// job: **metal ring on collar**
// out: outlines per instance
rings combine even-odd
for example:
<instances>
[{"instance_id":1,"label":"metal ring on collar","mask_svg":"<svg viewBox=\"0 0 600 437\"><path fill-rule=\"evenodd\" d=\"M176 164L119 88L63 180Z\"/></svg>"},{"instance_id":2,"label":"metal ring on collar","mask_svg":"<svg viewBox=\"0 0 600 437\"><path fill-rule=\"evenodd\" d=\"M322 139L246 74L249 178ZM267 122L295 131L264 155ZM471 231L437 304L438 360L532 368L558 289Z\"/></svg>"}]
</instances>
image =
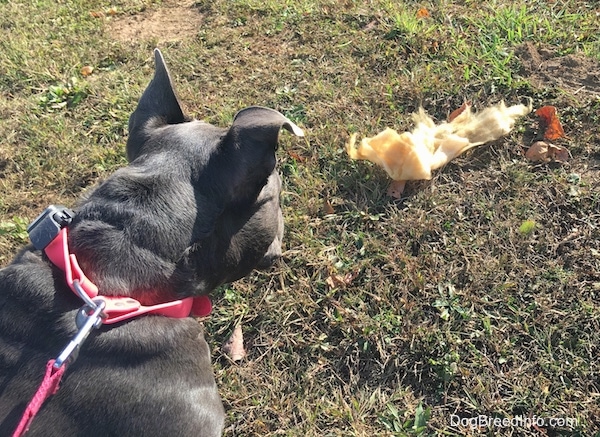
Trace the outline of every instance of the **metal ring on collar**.
<instances>
[{"instance_id":1,"label":"metal ring on collar","mask_svg":"<svg viewBox=\"0 0 600 437\"><path fill-rule=\"evenodd\" d=\"M94 302L82 288L78 279L74 279L73 282L73 287L74 287L77 294L92 311L94 311L97 307L98 306L96 302Z\"/></svg>"}]
</instances>

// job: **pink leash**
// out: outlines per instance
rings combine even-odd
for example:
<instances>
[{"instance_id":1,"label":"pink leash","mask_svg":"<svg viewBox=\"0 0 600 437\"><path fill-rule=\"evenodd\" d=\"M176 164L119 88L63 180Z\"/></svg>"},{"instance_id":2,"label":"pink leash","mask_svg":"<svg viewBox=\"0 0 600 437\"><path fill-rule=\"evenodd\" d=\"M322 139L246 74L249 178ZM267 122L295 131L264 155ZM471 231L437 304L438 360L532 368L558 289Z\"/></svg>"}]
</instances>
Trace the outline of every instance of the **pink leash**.
<instances>
[{"instance_id":1,"label":"pink leash","mask_svg":"<svg viewBox=\"0 0 600 437\"><path fill-rule=\"evenodd\" d=\"M57 392L62 377L66 369L64 365L57 368L54 367L55 360L51 359L46 365L46 371L42 382L38 389L29 403L12 437L20 437L27 432L33 419L40 409L47 398L48 398Z\"/></svg>"}]
</instances>

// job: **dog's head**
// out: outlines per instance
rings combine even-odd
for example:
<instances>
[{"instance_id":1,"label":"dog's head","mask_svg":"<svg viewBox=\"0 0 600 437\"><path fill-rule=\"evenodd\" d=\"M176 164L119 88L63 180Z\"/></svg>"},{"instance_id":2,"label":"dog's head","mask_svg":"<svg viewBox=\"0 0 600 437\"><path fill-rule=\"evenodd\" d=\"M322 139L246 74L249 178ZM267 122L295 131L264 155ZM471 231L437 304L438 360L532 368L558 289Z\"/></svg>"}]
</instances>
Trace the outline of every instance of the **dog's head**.
<instances>
[{"instance_id":1,"label":"dog's head","mask_svg":"<svg viewBox=\"0 0 600 437\"><path fill-rule=\"evenodd\" d=\"M282 127L299 136L303 135L303 131L276 110L260 107L250 107L242 110L237 113L229 130L225 131L202 122L188 119L182 110L161 52L156 48L155 53L156 68L154 78L146 89L129 121L129 139L127 143L127 155L130 162L158 154L173 155L178 152L182 158L192 158L191 169L195 176L203 180L203 190L211 186L228 200L240 203L254 200L260 187L274 170L276 162L275 152L277 148L279 131Z\"/></svg>"},{"instance_id":2,"label":"dog's head","mask_svg":"<svg viewBox=\"0 0 600 437\"><path fill-rule=\"evenodd\" d=\"M238 112L230 128L220 128L201 121L188 119L183 111L161 53L157 48L155 52L156 67L154 76L130 118L127 148L128 166L117 171L96 189L80 206L70 234L71 245L85 271L104 293L136 296L157 288L181 295L205 294L220 284L238 279L247 274L254 268L267 266L280 254L283 223L279 202L280 180L276 170L276 153L279 132L282 127L296 135L303 136L302 130L277 111L261 107L249 107Z\"/></svg>"}]
</instances>

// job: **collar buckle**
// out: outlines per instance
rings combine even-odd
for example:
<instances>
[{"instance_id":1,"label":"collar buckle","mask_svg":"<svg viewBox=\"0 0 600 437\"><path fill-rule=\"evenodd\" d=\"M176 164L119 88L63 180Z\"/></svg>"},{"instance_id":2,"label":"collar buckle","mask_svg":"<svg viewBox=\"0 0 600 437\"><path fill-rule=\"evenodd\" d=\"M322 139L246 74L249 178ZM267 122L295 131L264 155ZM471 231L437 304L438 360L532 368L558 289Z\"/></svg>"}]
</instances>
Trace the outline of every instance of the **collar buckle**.
<instances>
[{"instance_id":1,"label":"collar buckle","mask_svg":"<svg viewBox=\"0 0 600 437\"><path fill-rule=\"evenodd\" d=\"M44 250L58 235L63 228L70 224L76 214L69 208L62 206L50 205L26 228L31 241L37 250Z\"/></svg>"}]
</instances>

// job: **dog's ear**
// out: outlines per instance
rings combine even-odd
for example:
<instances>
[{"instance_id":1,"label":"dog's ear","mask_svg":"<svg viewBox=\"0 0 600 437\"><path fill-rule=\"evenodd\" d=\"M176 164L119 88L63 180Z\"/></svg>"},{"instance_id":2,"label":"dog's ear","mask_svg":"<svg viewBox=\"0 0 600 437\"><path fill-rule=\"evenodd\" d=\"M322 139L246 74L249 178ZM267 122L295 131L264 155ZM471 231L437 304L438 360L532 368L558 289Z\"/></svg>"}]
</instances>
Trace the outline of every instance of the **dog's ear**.
<instances>
[{"instance_id":1,"label":"dog's ear","mask_svg":"<svg viewBox=\"0 0 600 437\"><path fill-rule=\"evenodd\" d=\"M153 78L140 99L137 107L129 119L129 138L127 144L127 155L130 162L138 155L139 148L146 140L146 130L149 120L154 123L154 127L158 127L165 124L175 124L187 121L173 86L171 78L165 62L160 50L157 47L154 51L155 61L155 72Z\"/></svg>"},{"instance_id":2,"label":"dog's ear","mask_svg":"<svg viewBox=\"0 0 600 437\"><path fill-rule=\"evenodd\" d=\"M305 132L278 111L268 108L256 106L252 106L239 111L235 116L231 130L241 132L246 136L262 142L276 146L279 132L282 127L297 136L303 137Z\"/></svg>"},{"instance_id":3,"label":"dog's ear","mask_svg":"<svg viewBox=\"0 0 600 437\"><path fill-rule=\"evenodd\" d=\"M278 137L281 127L298 136L304 136L304 132L296 125L282 114L272 109L261 107L250 107L239 111L236 115L224 141L226 147L222 150L230 163L232 157L237 157L238 168L228 176L227 187L231 195L241 201L248 200L256 196L274 169L276 164L275 152L278 146Z\"/></svg>"}]
</instances>

